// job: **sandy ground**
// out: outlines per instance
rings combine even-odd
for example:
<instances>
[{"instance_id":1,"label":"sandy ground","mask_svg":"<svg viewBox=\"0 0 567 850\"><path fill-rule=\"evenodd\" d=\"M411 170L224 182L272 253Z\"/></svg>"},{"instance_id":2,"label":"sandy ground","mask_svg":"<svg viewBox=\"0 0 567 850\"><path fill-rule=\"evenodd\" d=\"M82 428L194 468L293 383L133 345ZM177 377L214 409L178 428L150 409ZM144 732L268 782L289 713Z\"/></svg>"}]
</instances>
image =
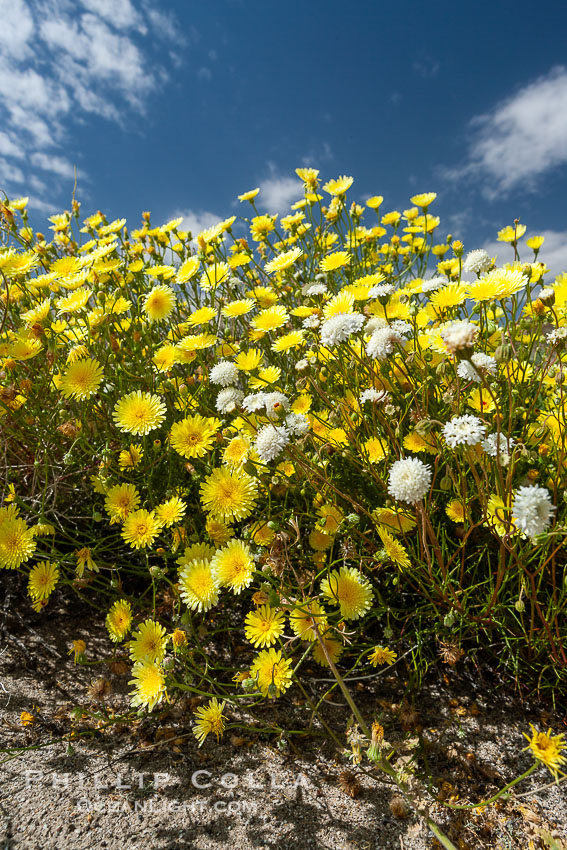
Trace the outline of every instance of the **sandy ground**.
<instances>
[{"instance_id":1,"label":"sandy ground","mask_svg":"<svg viewBox=\"0 0 567 850\"><path fill-rule=\"evenodd\" d=\"M95 721L79 720L71 713L76 706L94 707L86 688L101 669L75 666L68 655L69 639L89 635L89 657L108 655L109 647L103 628L66 608L45 613L29 623L8 622L10 635L0 648L0 747L11 752L0 753L0 850L56 850L182 848L253 850L288 850L292 847L344 850L423 850L440 846L416 815L396 816L392 787L350 766L345 754L321 738L296 737L282 742L260 732L229 732L218 744L209 738L200 750L192 733L192 706L185 700L131 728L118 724L102 735ZM531 756L522 751L530 722L564 732L567 719L534 702L520 702L463 661L455 668L444 667L426 682L414 706L418 712L408 736L421 744L433 779L432 798L462 795L474 802L487 797L530 766ZM550 785L528 796L518 797L489 810L454 813L433 802L432 815L460 848L549 848L538 833L544 829L567 842L567 786ZM404 750L399 711L405 682L401 665L375 681L359 685L357 695L370 718L377 710L388 723L388 739ZM292 692L266 709L267 717L291 720L296 729L307 720L306 710ZM117 712L127 707L128 672L101 668L113 687L105 705ZM341 735L350 715L340 696L333 694L333 704L325 707L328 721ZM520 794L548 785L551 775L542 767L517 789ZM38 721L24 728L21 723L21 711L33 713ZM67 741L72 726L87 734ZM356 773L345 784L345 769Z\"/></svg>"}]
</instances>

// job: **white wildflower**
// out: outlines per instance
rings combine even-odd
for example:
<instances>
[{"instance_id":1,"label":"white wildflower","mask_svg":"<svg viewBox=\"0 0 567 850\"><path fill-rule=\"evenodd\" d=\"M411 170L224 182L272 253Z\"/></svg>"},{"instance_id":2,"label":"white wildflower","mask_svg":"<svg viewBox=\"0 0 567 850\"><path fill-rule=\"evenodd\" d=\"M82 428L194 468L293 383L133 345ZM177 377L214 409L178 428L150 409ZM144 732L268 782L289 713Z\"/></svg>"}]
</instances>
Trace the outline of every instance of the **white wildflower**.
<instances>
[{"instance_id":1,"label":"white wildflower","mask_svg":"<svg viewBox=\"0 0 567 850\"><path fill-rule=\"evenodd\" d=\"M242 404L247 413L257 412L264 409L269 416L274 414L278 410L282 409L286 411L289 409L289 402L286 396L282 392L275 391L271 393L261 392L249 394L244 398Z\"/></svg>"},{"instance_id":2,"label":"white wildflower","mask_svg":"<svg viewBox=\"0 0 567 850\"><path fill-rule=\"evenodd\" d=\"M216 400L216 409L221 413L228 413L234 411L237 406L241 402L244 397L244 393L242 391L232 387L228 387L220 391Z\"/></svg>"},{"instance_id":3,"label":"white wildflower","mask_svg":"<svg viewBox=\"0 0 567 850\"><path fill-rule=\"evenodd\" d=\"M302 323L302 327L305 329L312 329L317 328L320 324L320 318L316 315L312 315L305 318Z\"/></svg>"},{"instance_id":4,"label":"white wildflower","mask_svg":"<svg viewBox=\"0 0 567 850\"><path fill-rule=\"evenodd\" d=\"M407 322L400 320L394 320L390 326L392 330L399 334L403 336L412 335L413 330L412 326Z\"/></svg>"},{"instance_id":5,"label":"white wildflower","mask_svg":"<svg viewBox=\"0 0 567 850\"><path fill-rule=\"evenodd\" d=\"M252 393L244 397L242 404L247 413L253 413L262 410L265 406L265 399L266 393L262 392Z\"/></svg>"},{"instance_id":6,"label":"white wildflower","mask_svg":"<svg viewBox=\"0 0 567 850\"><path fill-rule=\"evenodd\" d=\"M532 539L546 530L551 523L553 513L556 509L552 503L549 491L545 487L533 486L524 486L517 489L512 506L513 517L516 527Z\"/></svg>"},{"instance_id":7,"label":"white wildflower","mask_svg":"<svg viewBox=\"0 0 567 850\"><path fill-rule=\"evenodd\" d=\"M496 374L497 368L497 362L495 358L482 352L478 352L472 355L471 360L474 366L480 371L492 375Z\"/></svg>"},{"instance_id":8,"label":"white wildflower","mask_svg":"<svg viewBox=\"0 0 567 850\"><path fill-rule=\"evenodd\" d=\"M556 295L553 287L543 287L537 297L541 302L547 306L551 306L554 304Z\"/></svg>"},{"instance_id":9,"label":"white wildflower","mask_svg":"<svg viewBox=\"0 0 567 850\"><path fill-rule=\"evenodd\" d=\"M481 352L472 354L471 361L461 361L458 366L457 373L462 379L480 383L482 379L481 374L486 374L495 375L497 368L497 361L492 357Z\"/></svg>"},{"instance_id":10,"label":"white wildflower","mask_svg":"<svg viewBox=\"0 0 567 850\"><path fill-rule=\"evenodd\" d=\"M360 403L363 404L368 401L375 403L386 403L389 399L389 395L387 391L383 390L377 390L373 388L370 388L363 391L360 396Z\"/></svg>"},{"instance_id":11,"label":"white wildflower","mask_svg":"<svg viewBox=\"0 0 567 850\"><path fill-rule=\"evenodd\" d=\"M451 448L456 448L459 444L476 445L484 438L486 427L478 417L471 415L455 416L445 424L443 428L443 433L447 445Z\"/></svg>"},{"instance_id":12,"label":"white wildflower","mask_svg":"<svg viewBox=\"0 0 567 850\"><path fill-rule=\"evenodd\" d=\"M507 437L503 433L498 434L497 432L488 435L481 443L482 447L486 453L492 457L496 457L499 453L502 461L503 456L508 457L508 463L510 453L515 441L513 437Z\"/></svg>"},{"instance_id":13,"label":"white wildflower","mask_svg":"<svg viewBox=\"0 0 567 850\"><path fill-rule=\"evenodd\" d=\"M258 431L255 444L256 451L261 460L265 463L274 459L281 454L289 442L289 435L286 429L281 426L276 427L270 424L263 427Z\"/></svg>"},{"instance_id":14,"label":"white wildflower","mask_svg":"<svg viewBox=\"0 0 567 850\"><path fill-rule=\"evenodd\" d=\"M309 361L305 358L303 358L296 363L295 366L296 371L300 371L298 372L305 371L309 366Z\"/></svg>"},{"instance_id":15,"label":"white wildflower","mask_svg":"<svg viewBox=\"0 0 567 850\"><path fill-rule=\"evenodd\" d=\"M314 283L305 288L303 294L310 296L320 295L327 292L327 286L323 283Z\"/></svg>"},{"instance_id":16,"label":"white wildflower","mask_svg":"<svg viewBox=\"0 0 567 850\"><path fill-rule=\"evenodd\" d=\"M467 381L473 381L479 383L482 381L481 376L477 370L474 367L470 361L461 361L458 366L457 371L458 376Z\"/></svg>"},{"instance_id":17,"label":"white wildflower","mask_svg":"<svg viewBox=\"0 0 567 850\"><path fill-rule=\"evenodd\" d=\"M304 436L309 430L310 425L307 417L303 414L289 413L285 419L285 425L289 432L297 436Z\"/></svg>"},{"instance_id":18,"label":"white wildflower","mask_svg":"<svg viewBox=\"0 0 567 850\"><path fill-rule=\"evenodd\" d=\"M447 323L441 330L440 335L448 350L452 354L458 351L473 347L479 330L476 325L466 320L458 320Z\"/></svg>"},{"instance_id":19,"label":"white wildflower","mask_svg":"<svg viewBox=\"0 0 567 850\"><path fill-rule=\"evenodd\" d=\"M390 284L379 284L379 285L372 286L368 292L368 298L381 298L388 297L395 292L395 287Z\"/></svg>"},{"instance_id":20,"label":"white wildflower","mask_svg":"<svg viewBox=\"0 0 567 850\"><path fill-rule=\"evenodd\" d=\"M559 345L564 344L567 340L567 327L560 327L555 329L546 335L546 338L549 343L553 345Z\"/></svg>"},{"instance_id":21,"label":"white wildflower","mask_svg":"<svg viewBox=\"0 0 567 850\"><path fill-rule=\"evenodd\" d=\"M395 461L390 471L388 485L388 492L394 499L416 505L425 496L429 489L432 476L431 467L414 457Z\"/></svg>"},{"instance_id":22,"label":"white wildflower","mask_svg":"<svg viewBox=\"0 0 567 850\"><path fill-rule=\"evenodd\" d=\"M467 273L474 273L478 275L488 270L492 262L492 261L487 252L482 249L477 249L468 253L463 263L463 271Z\"/></svg>"},{"instance_id":23,"label":"white wildflower","mask_svg":"<svg viewBox=\"0 0 567 850\"><path fill-rule=\"evenodd\" d=\"M276 412L289 410L289 401L285 395L277 390L273 392L264 394L265 397L264 402L265 409L268 416L273 416Z\"/></svg>"},{"instance_id":24,"label":"white wildflower","mask_svg":"<svg viewBox=\"0 0 567 850\"><path fill-rule=\"evenodd\" d=\"M394 351L396 344L403 342L402 338L396 331L389 327L381 328L374 331L366 347L366 352L368 356L382 361L386 359Z\"/></svg>"},{"instance_id":25,"label":"white wildflower","mask_svg":"<svg viewBox=\"0 0 567 850\"><path fill-rule=\"evenodd\" d=\"M435 291L445 286L447 283L446 279L442 277L434 277L429 279L422 282L421 289L422 293L427 293Z\"/></svg>"},{"instance_id":26,"label":"white wildflower","mask_svg":"<svg viewBox=\"0 0 567 850\"><path fill-rule=\"evenodd\" d=\"M340 313L333 316L324 322L321 328L321 341L324 346L334 346L349 339L351 335L360 331L365 322L365 317L359 313Z\"/></svg>"},{"instance_id":27,"label":"white wildflower","mask_svg":"<svg viewBox=\"0 0 567 850\"><path fill-rule=\"evenodd\" d=\"M220 385L226 387L237 383L239 374L237 366L233 363L229 361L221 361L213 367L210 372L209 379L211 383Z\"/></svg>"},{"instance_id":28,"label":"white wildflower","mask_svg":"<svg viewBox=\"0 0 567 850\"><path fill-rule=\"evenodd\" d=\"M373 317L368 320L365 328L365 332L371 334L375 332L376 330L389 327L389 325L386 319L382 317Z\"/></svg>"}]
</instances>

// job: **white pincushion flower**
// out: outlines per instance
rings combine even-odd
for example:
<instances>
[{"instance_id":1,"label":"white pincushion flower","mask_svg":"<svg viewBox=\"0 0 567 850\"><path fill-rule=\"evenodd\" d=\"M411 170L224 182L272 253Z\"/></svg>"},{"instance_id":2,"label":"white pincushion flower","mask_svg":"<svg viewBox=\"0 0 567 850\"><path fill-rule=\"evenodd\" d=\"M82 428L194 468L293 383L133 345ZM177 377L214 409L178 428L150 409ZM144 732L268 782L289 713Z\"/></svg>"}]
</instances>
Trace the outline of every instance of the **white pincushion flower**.
<instances>
[{"instance_id":1,"label":"white pincushion flower","mask_svg":"<svg viewBox=\"0 0 567 850\"><path fill-rule=\"evenodd\" d=\"M447 280L442 277L436 277L428 279L422 282L421 289L422 293L427 293L435 291L443 287L447 284Z\"/></svg>"},{"instance_id":2,"label":"white pincushion flower","mask_svg":"<svg viewBox=\"0 0 567 850\"><path fill-rule=\"evenodd\" d=\"M368 401L375 403L386 403L389 399L389 395L387 391L383 390L377 390L373 388L368 389L363 391L360 396L360 403L363 404Z\"/></svg>"},{"instance_id":3,"label":"white pincushion flower","mask_svg":"<svg viewBox=\"0 0 567 850\"><path fill-rule=\"evenodd\" d=\"M244 397L242 404L246 412L253 413L263 409L265 406L265 401L266 393L262 392L252 393Z\"/></svg>"},{"instance_id":4,"label":"white pincushion flower","mask_svg":"<svg viewBox=\"0 0 567 850\"><path fill-rule=\"evenodd\" d=\"M282 411L288 411L290 406L288 398L282 393L278 391L276 391L269 393L264 393L264 404L267 415L272 416L276 413Z\"/></svg>"},{"instance_id":5,"label":"white pincushion flower","mask_svg":"<svg viewBox=\"0 0 567 850\"><path fill-rule=\"evenodd\" d=\"M403 336L411 335L413 331L412 327L409 323L402 320L394 320L391 325L391 329L397 333Z\"/></svg>"},{"instance_id":6,"label":"white pincushion flower","mask_svg":"<svg viewBox=\"0 0 567 850\"><path fill-rule=\"evenodd\" d=\"M216 409L221 413L228 413L233 411L242 400L245 394L242 391L232 387L228 387L220 391L216 400Z\"/></svg>"},{"instance_id":7,"label":"white pincushion flower","mask_svg":"<svg viewBox=\"0 0 567 850\"><path fill-rule=\"evenodd\" d=\"M567 327L560 327L555 329L546 335L546 338L549 343L553 345L559 345L567 341Z\"/></svg>"},{"instance_id":8,"label":"white pincushion flower","mask_svg":"<svg viewBox=\"0 0 567 850\"><path fill-rule=\"evenodd\" d=\"M365 328L365 332L371 334L375 332L376 330L389 327L388 323L386 319L382 317L373 317L368 320Z\"/></svg>"},{"instance_id":9,"label":"white pincushion flower","mask_svg":"<svg viewBox=\"0 0 567 850\"><path fill-rule=\"evenodd\" d=\"M394 499L412 504L416 504L423 499L429 489L432 475L430 466L414 457L395 461L390 471L388 485L388 492Z\"/></svg>"},{"instance_id":10,"label":"white pincushion flower","mask_svg":"<svg viewBox=\"0 0 567 850\"><path fill-rule=\"evenodd\" d=\"M497 362L495 358L482 352L478 352L472 355L471 360L474 366L480 371L492 375L496 374L497 368Z\"/></svg>"},{"instance_id":11,"label":"white pincushion flower","mask_svg":"<svg viewBox=\"0 0 567 850\"><path fill-rule=\"evenodd\" d=\"M273 415L276 411L282 409L286 411L289 409L289 402L286 396L282 392L275 391L271 393L260 392L247 395L243 400L243 407L248 413L255 412L265 409L269 416Z\"/></svg>"},{"instance_id":12,"label":"white pincushion flower","mask_svg":"<svg viewBox=\"0 0 567 850\"><path fill-rule=\"evenodd\" d=\"M440 332L441 337L447 348L449 353L453 354L458 351L473 347L479 330L476 325L466 320L456 320L445 325Z\"/></svg>"},{"instance_id":13,"label":"white pincushion flower","mask_svg":"<svg viewBox=\"0 0 567 850\"><path fill-rule=\"evenodd\" d=\"M305 329L312 329L317 328L320 324L320 318L316 315L312 315L305 318L302 323L302 327Z\"/></svg>"},{"instance_id":14,"label":"white pincushion flower","mask_svg":"<svg viewBox=\"0 0 567 850\"><path fill-rule=\"evenodd\" d=\"M506 438L506 436L501 433L493 433L488 435L481 443L482 447L487 454L495 458L499 453L502 461L503 456L504 457L508 458L515 441L513 437Z\"/></svg>"},{"instance_id":15,"label":"white pincushion flower","mask_svg":"<svg viewBox=\"0 0 567 850\"><path fill-rule=\"evenodd\" d=\"M474 367L470 361L461 361L457 368L457 373L459 377L466 381L473 381L479 383L482 381L481 376L477 370Z\"/></svg>"},{"instance_id":16,"label":"white pincushion flower","mask_svg":"<svg viewBox=\"0 0 567 850\"><path fill-rule=\"evenodd\" d=\"M471 361L461 361L458 366L457 373L461 378L479 383L482 381L481 373L495 375L497 368L497 362L494 358L481 352L472 354Z\"/></svg>"},{"instance_id":17,"label":"white pincushion flower","mask_svg":"<svg viewBox=\"0 0 567 850\"><path fill-rule=\"evenodd\" d=\"M213 367L210 372L209 379L211 383L221 385L219 386L227 387L237 383L239 374L238 369L235 364L229 361L221 361Z\"/></svg>"},{"instance_id":18,"label":"white pincushion flower","mask_svg":"<svg viewBox=\"0 0 567 850\"><path fill-rule=\"evenodd\" d=\"M390 284L379 284L379 285L372 286L368 292L368 298L381 298L388 297L395 292L395 287Z\"/></svg>"},{"instance_id":19,"label":"white pincushion flower","mask_svg":"<svg viewBox=\"0 0 567 850\"><path fill-rule=\"evenodd\" d=\"M541 302L547 306L551 306L554 304L556 295L554 287L543 287L540 291L537 297Z\"/></svg>"},{"instance_id":20,"label":"white pincushion flower","mask_svg":"<svg viewBox=\"0 0 567 850\"><path fill-rule=\"evenodd\" d=\"M446 442L449 447L454 448L461 444L471 445L475 445L482 441L485 435L486 426L481 421L478 417L471 415L455 416L443 426L443 434Z\"/></svg>"},{"instance_id":21,"label":"white pincushion flower","mask_svg":"<svg viewBox=\"0 0 567 850\"><path fill-rule=\"evenodd\" d=\"M556 509L552 503L549 491L545 487L533 486L522 486L516 491L512 506L513 517L516 527L532 539L546 530L551 523L553 513Z\"/></svg>"},{"instance_id":22,"label":"white pincushion flower","mask_svg":"<svg viewBox=\"0 0 567 850\"><path fill-rule=\"evenodd\" d=\"M285 425L289 432L297 436L304 436L309 430L310 425L307 417L303 414L289 413L285 419Z\"/></svg>"},{"instance_id":23,"label":"white pincushion flower","mask_svg":"<svg viewBox=\"0 0 567 850\"><path fill-rule=\"evenodd\" d=\"M383 361L394 351L396 345L402 342L402 337L396 331L389 327L381 328L374 331L366 347L366 352L369 357Z\"/></svg>"},{"instance_id":24,"label":"white pincushion flower","mask_svg":"<svg viewBox=\"0 0 567 850\"><path fill-rule=\"evenodd\" d=\"M365 322L365 318L362 314L356 313L340 313L333 316L324 322L321 328L321 341L324 346L334 346L349 339L351 335L360 331Z\"/></svg>"},{"instance_id":25,"label":"white pincushion flower","mask_svg":"<svg viewBox=\"0 0 567 850\"><path fill-rule=\"evenodd\" d=\"M477 249L468 253L463 263L463 271L467 273L474 273L478 275L488 270L492 262L492 261L487 252L482 249Z\"/></svg>"},{"instance_id":26,"label":"white pincushion flower","mask_svg":"<svg viewBox=\"0 0 567 850\"><path fill-rule=\"evenodd\" d=\"M327 286L323 283L315 283L308 286L305 290L303 294L310 296L320 295L327 292Z\"/></svg>"},{"instance_id":27,"label":"white pincushion flower","mask_svg":"<svg viewBox=\"0 0 567 850\"><path fill-rule=\"evenodd\" d=\"M258 431L255 444L256 451L261 460L265 463L274 459L281 454L289 442L289 435L286 429L282 426L266 425Z\"/></svg>"}]
</instances>

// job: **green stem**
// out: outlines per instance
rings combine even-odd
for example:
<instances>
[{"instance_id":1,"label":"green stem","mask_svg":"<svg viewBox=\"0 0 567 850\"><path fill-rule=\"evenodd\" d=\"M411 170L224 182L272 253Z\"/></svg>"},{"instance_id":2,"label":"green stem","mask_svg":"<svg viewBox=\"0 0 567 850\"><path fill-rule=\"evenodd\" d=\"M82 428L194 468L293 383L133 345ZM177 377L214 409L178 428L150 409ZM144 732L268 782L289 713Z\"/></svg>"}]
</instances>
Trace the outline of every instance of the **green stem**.
<instances>
[{"instance_id":1,"label":"green stem","mask_svg":"<svg viewBox=\"0 0 567 850\"><path fill-rule=\"evenodd\" d=\"M442 802L442 805L448 808L460 810L468 810L482 808L486 807L500 798L505 794L505 792L526 778L538 767L537 761L526 771L520 776L510 782L489 799L475 804L454 804ZM508 795L507 794L505 798L506 800Z\"/></svg>"}]
</instances>

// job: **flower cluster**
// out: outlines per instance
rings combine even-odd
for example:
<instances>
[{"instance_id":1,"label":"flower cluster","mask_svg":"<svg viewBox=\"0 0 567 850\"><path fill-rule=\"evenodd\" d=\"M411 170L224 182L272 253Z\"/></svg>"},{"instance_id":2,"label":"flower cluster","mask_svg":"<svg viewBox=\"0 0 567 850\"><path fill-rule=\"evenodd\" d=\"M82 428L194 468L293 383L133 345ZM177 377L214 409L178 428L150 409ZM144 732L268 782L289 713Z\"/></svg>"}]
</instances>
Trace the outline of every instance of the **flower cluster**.
<instances>
[{"instance_id":1,"label":"flower cluster","mask_svg":"<svg viewBox=\"0 0 567 850\"><path fill-rule=\"evenodd\" d=\"M223 735L230 698L279 699L310 666L299 663L306 654L319 666L392 664L414 628L428 628L420 646L450 646L452 660L463 656L459 641L501 629L502 646L529 644L530 665L538 652L562 663L567 475L565 368L567 329L567 274L552 278L539 256L541 237L526 257L515 227L512 253L495 258L443 237L433 192L414 196L408 209L383 211L381 195L362 203L351 197L353 177L343 176L323 184L316 169L298 168L297 199L284 217L265 212L258 188L239 195L243 217L231 216L196 234L179 218L157 225L146 212L138 227L94 213L81 221L79 205L49 220L49 238L29 224L26 199L6 199L0 262L0 415L6 444L6 487L0 513L0 568L25 572L31 605L39 612L65 583L93 595L105 608L109 647L123 646L132 665L132 707L151 710L197 679L209 702L197 710L196 738ZM200 642L210 627L237 630L241 644L230 660L225 649L209 658ZM522 617L524 599L534 602L530 616Z\"/></svg>"}]
</instances>

